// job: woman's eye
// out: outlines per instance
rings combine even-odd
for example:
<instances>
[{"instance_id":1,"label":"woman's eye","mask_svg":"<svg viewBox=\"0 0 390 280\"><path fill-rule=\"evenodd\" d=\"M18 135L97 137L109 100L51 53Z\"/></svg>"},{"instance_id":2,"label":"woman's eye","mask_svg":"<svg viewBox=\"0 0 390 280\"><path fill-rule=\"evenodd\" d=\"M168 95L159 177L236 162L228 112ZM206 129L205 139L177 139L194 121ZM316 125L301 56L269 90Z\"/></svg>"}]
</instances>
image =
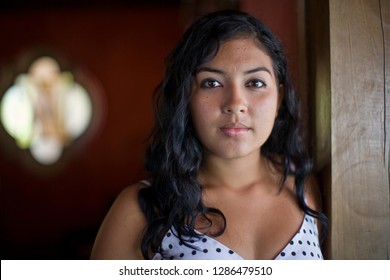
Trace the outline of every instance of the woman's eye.
<instances>
[{"instance_id":1,"label":"woman's eye","mask_svg":"<svg viewBox=\"0 0 390 280\"><path fill-rule=\"evenodd\" d=\"M223 86L218 82L218 81L210 79L208 79L201 82L201 87L204 88L214 88Z\"/></svg>"},{"instance_id":2,"label":"woman's eye","mask_svg":"<svg viewBox=\"0 0 390 280\"><path fill-rule=\"evenodd\" d=\"M265 86L266 86L266 84L260 80L251 80L253 81L249 81L247 84L248 87L261 88Z\"/></svg>"}]
</instances>

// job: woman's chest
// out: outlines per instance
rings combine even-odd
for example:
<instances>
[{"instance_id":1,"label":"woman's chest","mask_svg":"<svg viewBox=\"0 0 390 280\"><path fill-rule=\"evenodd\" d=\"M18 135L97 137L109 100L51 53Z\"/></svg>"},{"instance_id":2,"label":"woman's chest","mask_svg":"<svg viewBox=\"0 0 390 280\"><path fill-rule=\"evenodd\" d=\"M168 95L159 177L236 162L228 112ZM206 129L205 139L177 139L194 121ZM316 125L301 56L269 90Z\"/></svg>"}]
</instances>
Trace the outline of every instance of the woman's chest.
<instances>
[{"instance_id":1,"label":"woman's chest","mask_svg":"<svg viewBox=\"0 0 390 280\"><path fill-rule=\"evenodd\" d=\"M282 192L280 195L264 197L254 195L241 197L237 196L233 198L221 195L218 200L212 206L222 211L226 219L226 227L223 234L214 239L236 252L245 259L274 259L279 253L291 240L298 231L302 223L304 215L303 211L299 208L294 199ZM207 231L201 232L207 234ZM205 227L198 227L201 229Z\"/></svg>"}]
</instances>

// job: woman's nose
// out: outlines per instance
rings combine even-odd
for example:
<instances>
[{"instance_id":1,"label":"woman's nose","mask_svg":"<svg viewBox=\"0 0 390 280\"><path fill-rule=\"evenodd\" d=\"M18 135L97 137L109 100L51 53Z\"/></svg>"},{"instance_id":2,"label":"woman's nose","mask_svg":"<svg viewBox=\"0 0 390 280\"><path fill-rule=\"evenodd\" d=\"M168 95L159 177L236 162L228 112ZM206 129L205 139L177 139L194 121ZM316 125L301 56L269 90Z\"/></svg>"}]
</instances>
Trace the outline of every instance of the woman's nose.
<instances>
[{"instance_id":1,"label":"woman's nose","mask_svg":"<svg viewBox=\"0 0 390 280\"><path fill-rule=\"evenodd\" d=\"M226 93L224 100L223 105L222 111L227 114L231 114L244 113L247 111L247 101L245 95L244 89L240 88L236 86L232 86Z\"/></svg>"}]
</instances>

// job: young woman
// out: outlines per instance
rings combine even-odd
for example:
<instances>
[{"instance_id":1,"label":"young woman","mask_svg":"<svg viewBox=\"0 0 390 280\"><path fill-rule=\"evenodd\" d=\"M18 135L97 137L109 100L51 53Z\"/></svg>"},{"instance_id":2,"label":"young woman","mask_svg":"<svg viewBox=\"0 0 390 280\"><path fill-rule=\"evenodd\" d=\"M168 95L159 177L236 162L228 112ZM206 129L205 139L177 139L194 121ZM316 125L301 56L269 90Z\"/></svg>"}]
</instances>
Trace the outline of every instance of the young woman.
<instances>
[{"instance_id":1,"label":"young woman","mask_svg":"<svg viewBox=\"0 0 390 280\"><path fill-rule=\"evenodd\" d=\"M318 230L320 224L327 225L327 219L320 211L313 181L310 177L311 163L300 135L298 104L288 73L286 59L279 42L266 26L250 15L237 11L220 11L202 17L191 26L168 58L164 79L158 90L155 126L146 156L146 168L150 175L150 179L129 187L120 194L105 219L97 236L91 257L95 259L322 259Z\"/></svg>"}]
</instances>

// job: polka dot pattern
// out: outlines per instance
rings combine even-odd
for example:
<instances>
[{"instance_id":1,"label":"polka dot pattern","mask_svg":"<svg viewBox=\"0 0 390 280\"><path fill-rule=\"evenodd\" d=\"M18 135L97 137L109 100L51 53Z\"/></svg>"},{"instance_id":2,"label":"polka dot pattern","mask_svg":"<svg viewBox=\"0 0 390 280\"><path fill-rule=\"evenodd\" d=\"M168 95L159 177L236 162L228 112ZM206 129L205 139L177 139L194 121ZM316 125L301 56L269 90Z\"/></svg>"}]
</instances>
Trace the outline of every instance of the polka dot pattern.
<instances>
[{"instance_id":1,"label":"polka dot pattern","mask_svg":"<svg viewBox=\"0 0 390 280\"><path fill-rule=\"evenodd\" d=\"M280 253L276 258L276 260L286 260L290 259L309 260L322 260L323 256L320 248L318 236L318 230L313 218L306 214L300 229L297 233L284 249Z\"/></svg>"},{"instance_id":2,"label":"polka dot pattern","mask_svg":"<svg viewBox=\"0 0 390 280\"><path fill-rule=\"evenodd\" d=\"M163 251L163 256L159 253L155 254L154 259L155 260L214 260L221 259L242 260L242 258L232 250L222 244L216 240L212 238L207 236L203 236L199 239L196 238L188 240L188 243L196 248L193 248L186 246L181 242L179 240L173 227L165 236L162 242L161 247Z\"/></svg>"},{"instance_id":3,"label":"polka dot pattern","mask_svg":"<svg viewBox=\"0 0 390 280\"><path fill-rule=\"evenodd\" d=\"M160 248L163 250L163 256L159 253L155 254L154 260L210 260L220 260L224 259L233 260L241 260L244 259L232 250L216 240L207 236L203 236L199 238L190 239L189 242L194 248L186 246L178 239L173 228L165 235ZM303 260L307 259L314 260L321 260L323 257L319 244L317 227L312 217L305 215L301 227L297 233L275 259L278 260L287 260L296 259Z\"/></svg>"}]
</instances>

